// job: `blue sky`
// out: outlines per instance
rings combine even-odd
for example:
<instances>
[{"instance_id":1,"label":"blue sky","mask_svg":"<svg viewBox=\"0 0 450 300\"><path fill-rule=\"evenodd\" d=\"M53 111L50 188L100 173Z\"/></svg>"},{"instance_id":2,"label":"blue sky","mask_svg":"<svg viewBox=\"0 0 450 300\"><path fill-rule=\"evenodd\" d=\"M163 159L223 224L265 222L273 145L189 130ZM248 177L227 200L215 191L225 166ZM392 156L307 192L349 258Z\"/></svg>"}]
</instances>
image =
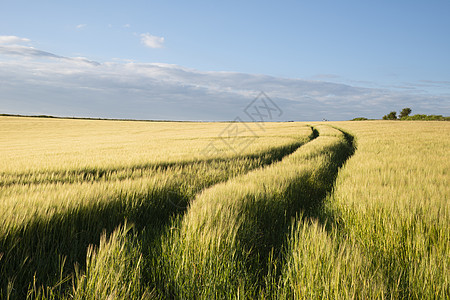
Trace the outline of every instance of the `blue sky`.
<instances>
[{"instance_id":1,"label":"blue sky","mask_svg":"<svg viewBox=\"0 0 450 300\"><path fill-rule=\"evenodd\" d=\"M248 89L244 102L259 90L276 92L270 95L276 99L298 101L293 92L323 103L320 97L315 100L316 93L331 99L336 95L335 108L324 114L330 119L346 119L347 114L332 116L331 111L339 110L345 95L326 90L325 83L341 84L339 92L350 86L355 96L366 88L359 98L377 104L372 111L353 110L354 115L365 114L369 117L376 117L393 103L397 103L393 110L412 105L413 112L450 114L450 1L220 1L31 1L0 1L0 67L6 81L11 72L16 74L17 82L12 82L0 92L0 110L11 112L24 107L19 78L24 82L37 82L28 74L39 70L55 80L61 77L62 70L55 72L58 67L68 70L75 65L67 66L68 60L55 62L55 59L80 57L100 63L99 72L115 88L117 78L131 62L142 67L150 63L177 65L178 75L173 74L173 68L165 70L166 82L183 82L167 94L168 85L161 81L154 85L148 97L165 103L163 97L188 84L199 85L193 78L200 73L210 74L214 86L221 85L220 89L205 90L202 97L212 106L204 115L160 114L168 118L207 119L214 109L212 102L232 96L222 91L235 89L242 84L237 73L257 76L266 74L264 81L259 77L259 84ZM70 89L58 90L58 86L48 86L51 80L41 79L42 85L29 85L30 90L56 100L64 92L70 93ZM27 107L17 113L46 113L35 109L40 105L27 98ZM232 72L226 82L219 82L215 72ZM275 83L292 91L288 98L273 87ZM101 95L93 92L90 97L94 100L105 96L109 87L106 81ZM48 102L50 113L71 114L70 109L53 110ZM78 91L87 89L86 83L80 82L72 88ZM300 89L307 80L318 90ZM190 101L194 98L188 95L183 100L182 91L177 91L179 101ZM112 108L106 116L123 116ZM230 116L211 115L211 119L226 119ZM114 75L112 69L104 70L113 63L118 73ZM142 83L143 78L136 75L136 84ZM71 100L65 95L65 104L72 104ZM77 72L88 72L77 65ZM389 98L384 104L381 100L383 95ZM73 111L74 115L87 114L80 111ZM206 88L208 80L204 80L202 87ZM297 85L288 80L298 79ZM89 69L91 76L95 77L95 72ZM158 80L158 76L154 74L152 80ZM130 91L128 84L123 92ZM142 74L142 69L132 74ZM158 114L148 115L156 119ZM95 115L89 107L88 112Z\"/></svg>"}]
</instances>

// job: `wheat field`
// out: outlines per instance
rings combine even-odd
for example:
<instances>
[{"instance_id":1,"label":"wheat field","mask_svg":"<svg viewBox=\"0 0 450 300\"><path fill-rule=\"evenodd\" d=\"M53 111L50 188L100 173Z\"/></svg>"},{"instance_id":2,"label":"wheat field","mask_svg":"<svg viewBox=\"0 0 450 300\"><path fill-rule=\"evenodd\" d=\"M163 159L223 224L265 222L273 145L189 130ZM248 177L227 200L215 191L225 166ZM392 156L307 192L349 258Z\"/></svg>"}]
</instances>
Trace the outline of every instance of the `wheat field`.
<instances>
[{"instance_id":1,"label":"wheat field","mask_svg":"<svg viewBox=\"0 0 450 300\"><path fill-rule=\"evenodd\" d=\"M0 295L6 299L252 299L338 299L361 298L394 299L450 298L449 170L450 126L448 122L380 121L306 123L239 123L153 122L0 117Z\"/></svg>"}]
</instances>

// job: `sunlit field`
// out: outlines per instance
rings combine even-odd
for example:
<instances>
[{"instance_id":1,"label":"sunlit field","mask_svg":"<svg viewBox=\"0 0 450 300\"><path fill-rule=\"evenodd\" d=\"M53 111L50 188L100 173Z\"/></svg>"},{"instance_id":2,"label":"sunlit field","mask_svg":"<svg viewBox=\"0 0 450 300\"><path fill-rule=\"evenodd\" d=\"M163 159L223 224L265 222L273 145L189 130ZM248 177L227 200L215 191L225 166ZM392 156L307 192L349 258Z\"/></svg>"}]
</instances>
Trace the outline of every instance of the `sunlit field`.
<instances>
[{"instance_id":1,"label":"sunlit field","mask_svg":"<svg viewBox=\"0 0 450 300\"><path fill-rule=\"evenodd\" d=\"M122 121L0 117L0 297L39 299L219 299L227 298L260 299L439 298L450 297L450 235L449 176L450 122L381 121L302 123L214 123Z\"/></svg>"}]
</instances>

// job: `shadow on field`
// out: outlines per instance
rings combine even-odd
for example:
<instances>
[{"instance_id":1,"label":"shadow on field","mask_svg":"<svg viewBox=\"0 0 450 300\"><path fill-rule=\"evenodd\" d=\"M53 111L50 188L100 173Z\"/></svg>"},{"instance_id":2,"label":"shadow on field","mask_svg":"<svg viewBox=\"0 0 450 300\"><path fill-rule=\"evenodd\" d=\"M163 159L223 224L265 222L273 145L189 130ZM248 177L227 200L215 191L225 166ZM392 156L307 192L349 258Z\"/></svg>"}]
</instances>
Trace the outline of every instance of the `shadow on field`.
<instances>
[{"instance_id":1,"label":"shadow on field","mask_svg":"<svg viewBox=\"0 0 450 300\"><path fill-rule=\"evenodd\" d=\"M236 183L239 193L232 193L222 198L231 200L212 202L207 215L200 212L197 220L194 216L185 222L176 223L166 231L166 244L161 253L164 257L161 262L157 262L149 268L153 282L148 281L151 289L158 299L188 299L192 298L207 299L219 299L237 296L244 298L263 298L265 294L273 296L271 289L276 289L279 281L268 284L266 275L270 273L270 278L280 278L283 250L287 245L287 237L291 229L292 220L300 214L306 219L316 219L325 224L331 216L327 216L324 207L326 197L332 191L339 170L354 153L356 148L353 135L340 131L344 134L337 139L334 135L324 135L324 142L318 142L317 150L312 150L309 155L300 156L299 160L285 167L281 164L279 176L282 176L284 170L295 170L289 178L289 183L271 184L278 177L268 177L271 181L258 182L258 193L251 189L247 190L243 187L248 184L252 185L254 178ZM229 219L229 223L214 220L224 212L220 218ZM314 129L314 136L317 137L318 131ZM217 235L218 239L208 238ZM185 239L190 239L188 243L184 243ZM190 225L194 228L191 232ZM206 241L204 245L202 238Z\"/></svg>"},{"instance_id":2,"label":"shadow on field","mask_svg":"<svg viewBox=\"0 0 450 300\"><path fill-rule=\"evenodd\" d=\"M152 163L122 167L106 168L88 167L75 170L53 171L20 173L16 174L8 174L8 177L2 178L0 173L0 188L16 185L30 185L53 184L61 183L66 184L103 181L112 180L122 180L130 178L140 178L144 177L151 171L160 172L165 171L171 168L183 168L197 164L208 163L225 163L231 160L238 159L259 159L268 153L266 151L258 153L254 153L246 155L238 155L227 158L214 158L190 160L175 162L170 162ZM272 148L275 150L280 148ZM272 162L265 162L269 164Z\"/></svg>"},{"instance_id":3,"label":"shadow on field","mask_svg":"<svg viewBox=\"0 0 450 300\"><path fill-rule=\"evenodd\" d=\"M131 192L121 194L116 198L94 205L77 207L54 214L50 217L33 219L28 223L15 228L5 236L0 237L0 298L25 298L27 292L33 283L38 287L54 286L62 279L74 273L74 264L79 264L80 269L84 269L88 244L98 245L102 232L110 233L126 220L134 225L135 230L141 231L146 228L147 243L157 240L163 228L173 216L183 213L191 200L196 193L207 187L229 179L230 176L243 174L255 168L271 164L294 152L303 144L299 142L289 145L270 149L263 153L249 155L241 158L257 160L257 164L250 164L247 169L240 170L240 174L227 174L227 167L223 167L224 174L212 180L206 181L201 186L189 187L189 191L185 190L189 182L184 185L177 183L152 189L140 194ZM233 164L231 160L219 159L193 163L209 164L214 162L220 165ZM66 282L66 288L70 288L70 282ZM95 177L101 176L102 172L98 172ZM202 174L192 174L194 178Z\"/></svg>"},{"instance_id":4,"label":"shadow on field","mask_svg":"<svg viewBox=\"0 0 450 300\"><path fill-rule=\"evenodd\" d=\"M78 262L83 269L85 263L87 246L91 244L98 245L101 233L105 231L108 235L120 224L126 219L139 230L147 226L157 228L165 224L170 216L180 212L181 208L175 206L171 203L187 204L186 195L171 188L164 188L156 191L151 191L145 195L131 195L134 205L130 207L128 199L116 199L102 205L80 207L61 213L57 213L48 219L38 219L12 232L0 239L0 249L5 249L4 255L0 261L0 284L3 294L7 291L8 281L12 281L14 288L12 295L23 297L34 277L37 285L54 286L60 278L59 274L62 260L66 259L63 272L64 276L73 272L73 265Z\"/></svg>"},{"instance_id":5,"label":"shadow on field","mask_svg":"<svg viewBox=\"0 0 450 300\"><path fill-rule=\"evenodd\" d=\"M252 274L259 274L256 279L261 287L264 283L262 282L264 275L269 271L267 261L280 260L283 249L286 245L286 237L291 229L292 219L301 213L304 219L314 219L325 225L333 223L334 217L324 210L324 203L327 196L332 192L339 170L344 164L356 151L356 144L352 135L341 130L344 135L345 142L325 149L325 154L328 158L326 164L310 172L303 174L295 180L281 193L277 195L268 195L269 199L263 202L271 205L249 205L244 213L249 215L249 220L253 220L251 227L251 232L244 228L240 240L248 251L254 252L250 257L248 268Z\"/></svg>"}]
</instances>

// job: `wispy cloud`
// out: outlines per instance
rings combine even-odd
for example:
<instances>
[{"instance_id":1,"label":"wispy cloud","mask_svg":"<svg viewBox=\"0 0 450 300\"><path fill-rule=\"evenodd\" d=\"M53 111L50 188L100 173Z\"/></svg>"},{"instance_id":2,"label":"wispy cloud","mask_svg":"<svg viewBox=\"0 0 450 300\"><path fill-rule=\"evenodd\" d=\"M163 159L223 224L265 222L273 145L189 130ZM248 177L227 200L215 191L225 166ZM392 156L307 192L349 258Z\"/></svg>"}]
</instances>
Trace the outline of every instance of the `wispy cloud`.
<instances>
[{"instance_id":1,"label":"wispy cloud","mask_svg":"<svg viewBox=\"0 0 450 300\"><path fill-rule=\"evenodd\" d=\"M150 48L162 48L164 43L164 37L160 37L152 35L148 33L147 33L139 35L141 36L141 42L146 46Z\"/></svg>"},{"instance_id":2,"label":"wispy cloud","mask_svg":"<svg viewBox=\"0 0 450 300\"><path fill-rule=\"evenodd\" d=\"M42 59L48 58L53 59L70 61L80 63L86 63L94 65L99 65L99 62L91 61L83 57L67 57L58 55L48 52L37 49L33 47L15 44L4 44L0 43L0 55L13 56L17 56L29 59L39 59L44 58ZM27 39L20 39L23 41L30 41Z\"/></svg>"},{"instance_id":3,"label":"wispy cloud","mask_svg":"<svg viewBox=\"0 0 450 300\"><path fill-rule=\"evenodd\" d=\"M420 80L420 82L424 83L424 84L444 86L450 86L450 81L444 81L428 80Z\"/></svg>"},{"instance_id":4,"label":"wispy cloud","mask_svg":"<svg viewBox=\"0 0 450 300\"><path fill-rule=\"evenodd\" d=\"M0 36L0 44L19 44L26 43L30 42L30 40L26 38L23 38L15 36Z\"/></svg>"},{"instance_id":5,"label":"wispy cloud","mask_svg":"<svg viewBox=\"0 0 450 300\"><path fill-rule=\"evenodd\" d=\"M317 74L312 77L313 79L322 80L327 80L336 79L340 78L340 76L335 74Z\"/></svg>"},{"instance_id":6,"label":"wispy cloud","mask_svg":"<svg viewBox=\"0 0 450 300\"><path fill-rule=\"evenodd\" d=\"M76 26L76 29L82 29L88 26L86 25L88 24L80 24Z\"/></svg>"},{"instance_id":7,"label":"wispy cloud","mask_svg":"<svg viewBox=\"0 0 450 300\"><path fill-rule=\"evenodd\" d=\"M34 57L42 57L57 58L61 58L63 57L57 55L30 47L19 45L1 45L0 43L0 54L9 55L23 56Z\"/></svg>"},{"instance_id":8,"label":"wispy cloud","mask_svg":"<svg viewBox=\"0 0 450 300\"><path fill-rule=\"evenodd\" d=\"M279 120L299 120L308 121L325 119L336 120L344 120L359 116L378 118L392 110L399 110L404 107L411 107L414 113L441 114L450 115L450 95L433 95L360 87L342 84L230 72L205 72L174 65L158 63L147 64L128 62L107 62L99 64L83 58L65 57L22 45L0 45L0 55L10 58L0 59L0 113L46 114L70 116L153 119L199 120L231 120L240 115L248 103L263 90L285 112Z\"/></svg>"}]
</instances>

